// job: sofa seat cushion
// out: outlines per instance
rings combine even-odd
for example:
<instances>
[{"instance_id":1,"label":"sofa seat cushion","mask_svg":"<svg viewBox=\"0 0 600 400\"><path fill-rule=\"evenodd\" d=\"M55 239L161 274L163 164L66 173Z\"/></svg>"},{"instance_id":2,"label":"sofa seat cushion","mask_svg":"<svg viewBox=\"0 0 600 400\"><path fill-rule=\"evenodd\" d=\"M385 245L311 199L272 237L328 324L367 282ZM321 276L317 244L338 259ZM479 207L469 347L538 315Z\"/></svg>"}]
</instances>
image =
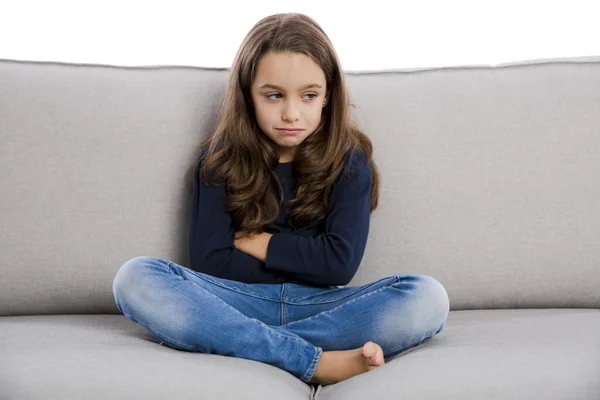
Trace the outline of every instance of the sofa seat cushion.
<instances>
[{"instance_id":1,"label":"sofa seat cushion","mask_svg":"<svg viewBox=\"0 0 600 400\"><path fill-rule=\"evenodd\" d=\"M390 359L385 365L364 375L360 375L331 387L318 388L317 396L318 400L349 399L410 399L429 400L437 399L452 400L493 399L596 400L600 399L600 309L499 309L495 310L479 310L451 311L445 329L431 340L415 348Z\"/></svg>"},{"instance_id":2,"label":"sofa seat cushion","mask_svg":"<svg viewBox=\"0 0 600 400\"><path fill-rule=\"evenodd\" d=\"M60 315L0 317L0 399L154 399L177 398L212 399L401 399L489 399L600 399L600 309L518 309L513 310L485 310L451 311L444 331L422 345L390 358L382 367L334 385L319 388L305 384L287 372L263 363L218 355L187 352L158 345L158 341L142 327L120 315Z\"/></svg>"},{"instance_id":3,"label":"sofa seat cushion","mask_svg":"<svg viewBox=\"0 0 600 400\"><path fill-rule=\"evenodd\" d=\"M0 317L0 399L65 399L87 399L92 400L133 399L254 399L258 400L309 399L316 387L304 383L286 371L255 361L217 355L188 352L159 345L159 341L141 326L120 315L97 314L93 315L64 315Z\"/></svg>"}]
</instances>

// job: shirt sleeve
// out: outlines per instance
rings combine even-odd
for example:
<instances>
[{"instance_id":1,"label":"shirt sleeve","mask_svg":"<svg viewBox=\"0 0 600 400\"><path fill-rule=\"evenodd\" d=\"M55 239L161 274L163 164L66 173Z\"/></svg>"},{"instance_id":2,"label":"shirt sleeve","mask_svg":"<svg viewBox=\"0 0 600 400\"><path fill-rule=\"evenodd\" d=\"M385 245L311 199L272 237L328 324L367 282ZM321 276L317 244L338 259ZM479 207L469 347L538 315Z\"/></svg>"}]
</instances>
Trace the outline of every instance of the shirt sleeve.
<instances>
[{"instance_id":1,"label":"shirt sleeve","mask_svg":"<svg viewBox=\"0 0 600 400\"><path fill-rule=\"evenodd\" d=\"M289 232L277 233L272 236L268 245L265 269L293 279L298 279L318 286L338 286L348 284L356 273L363 257L368 236L370 221L370 206L372 182L372 168L363 154L354 152L332 190L330 211L326 219L324 233L316 237L305 237Z\"/></svg>"},{"instance_id":2,"label":"shirt sleeve","mask_svg":"<svg viewBox=\"0 0 600 400\"><path fill-rule=\"evenodd\" d=\"M201 163L199 161L194 168L194 179L189 242L190 261L192 269L215 277L248 283L281 282L285 281L284 277L275 273L264 270L263 262L241 251L234 246L234 231L231 217L227 210L227 197L224 183L220 182L218 186L209 186L200 180L198 175Z\"/></svg>"}]
</instances>

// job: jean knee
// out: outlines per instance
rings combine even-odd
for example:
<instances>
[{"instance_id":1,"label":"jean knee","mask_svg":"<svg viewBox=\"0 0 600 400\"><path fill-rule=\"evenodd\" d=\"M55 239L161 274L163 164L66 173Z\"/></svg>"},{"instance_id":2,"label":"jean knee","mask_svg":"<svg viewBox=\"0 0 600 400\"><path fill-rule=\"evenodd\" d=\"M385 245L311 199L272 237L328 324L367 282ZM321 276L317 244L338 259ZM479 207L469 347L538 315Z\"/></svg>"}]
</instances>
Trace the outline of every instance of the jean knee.
<instances>
[{"instance_id":1,"label":"jean knee","mask_svg":"<svg viewBox=\"0 0 600 400\"><path fill-rule=\"evenodd\" d=\"M118 270L113 280L112 287L114 297L120 310L119 300L129 293L131 293L131 287L137 283L139 277L150 264L154 258L145 256L138 256L126 261Z\"/></svg>"},{"instance_id":2,"label":"jean knee","mask_svg":"<svg viewBox=\"0 0 600 400\"><path fill-rule=\"evenodd\" d=\"M449 297L445 288L438 280L430 276L422 274L418 276L421 278L421 294L425 300L428 311L433 316L437 316L437 328L445 323L450 311L450 302Z\"/></svg>"},{"instance_id":3,"label":"jean knee","mask_svg":"<svg viewBox=\"0 0 600 400\"><path fill-rule=\"evenodd\" d=\"M397 275L398 282L393 285L401 289L402 296L406 296L407 289L411 288L412 297L409 308L413 314L415 331L437 331L445 322L448 316L450 308L449 298L446 290L442 284L434 278L430 276L422 274L412 274L408 275Z\"/></svg>"}]
</instances>

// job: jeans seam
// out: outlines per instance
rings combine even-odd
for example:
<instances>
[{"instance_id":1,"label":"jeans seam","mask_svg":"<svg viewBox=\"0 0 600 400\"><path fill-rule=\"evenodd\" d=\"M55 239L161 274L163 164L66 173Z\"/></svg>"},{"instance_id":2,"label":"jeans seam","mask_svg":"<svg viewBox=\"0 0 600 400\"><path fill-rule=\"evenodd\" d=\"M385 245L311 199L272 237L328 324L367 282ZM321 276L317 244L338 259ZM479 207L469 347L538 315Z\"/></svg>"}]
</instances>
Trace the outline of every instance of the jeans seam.
<instances>
[{"instance_id":1,"label":"jeans seam","mask_svg":"<svg viewBox=\"0 0 600 400\"><path fill-rule=\"evenodd\" d=\"M304 322L309 321L320 316L330 313L348 305L356 301L370 296L389 288L393 288L393 286L389 285L391 286L386 286L378 289L369 293L362 295L340 305L330 310L324 311L310 317L290 322L281 327L288 327L296 323Z\"/></svg>"},{"instance_id":2,"label":"jeans seam","mask_svg":"<svg viewBox=\"0 0 600 400\"><path fill-rule=\"evenodd\" d=\"M308 375L312 375L314 374L314 370L316 370L317 360L317 359L322 352L323 350L318 347L316 347L315 355L314 356L309 367L301 379L306 382L306 378Z\"/></svg>"},{"instance_id":3,"label":"jeans seam","mask_svg":"<svg viewBox=\"0 0 600 400\"><path fill-rule=\"evenodd\" d=\"M281 300L285 297L286 285L287 284L283 283L281 288L280 297L280 307L281 315L280 326L284 324L287 319L286 316L286 304Z\"/></svg>"},{"instance_id":4,"label":"jeans seam","mask_svg":"<svg viewBox=\"0 0 600 400\"><path fill-rule=\"evenodd\" d=\"M326 304L342 300L355 294L361 292L359 291L365 290L382 281L392 278L392 277L396 279L396 284L399 280L396 274L392 276L384 277L378 280L365 285L359 289L346 294L340 297L323 301L304 303L297 302L286 300L285 301L287 304L300 306L309 305ZM341 290L352 288L353 287L338 288ZM338 290L337 288L332 290Z\"/></svg>"},{"instance_id":5,"label":"jeans seam","mask_svg":"<svg viewBox=\"0 0 600 400\"><path fill-rule=\"evenodd\" d=\"M262 296L252 292L248 292L242 291L235 287L229 286L215 279L215 280L205 277L200 273L198 274L193 274L197 277L209 283L222 287L222 288L236 292L240 294L269 301L275 302L279 301L268 297ZM193 270L188 268L191 272L199 272ZM171 261L168 265L172 264Z\"/></svg>"}]
</instances>

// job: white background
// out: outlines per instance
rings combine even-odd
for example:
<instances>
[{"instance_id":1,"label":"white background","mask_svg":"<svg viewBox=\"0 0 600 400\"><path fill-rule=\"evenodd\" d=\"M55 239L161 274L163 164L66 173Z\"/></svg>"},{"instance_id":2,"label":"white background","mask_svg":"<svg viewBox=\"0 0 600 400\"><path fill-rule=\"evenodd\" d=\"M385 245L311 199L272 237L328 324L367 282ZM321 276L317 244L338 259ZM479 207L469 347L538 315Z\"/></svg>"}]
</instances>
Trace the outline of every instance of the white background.
<instances>
[{"instance_id":1,"label":"white background","mask_svg":"<svg viewBox=\"0 0 600 400\"><path fill-rule=\"evenodd\" d=\"M371 70L401 68L490 64L542 58L573 57L600 55L600 0L536 1L532 0L474 1L455 0L371 1L272 1L262 0L240 1L189 1L177 0L145 1L123 0L51 1L16 0L0 2L0 59L36 60L123 65L184 65L218 67L229 67L243 38L254 24L264 16L281 12L301 12L311 16L322 26L332 41L345 70Z\"/></svg>"}]
</instances>

